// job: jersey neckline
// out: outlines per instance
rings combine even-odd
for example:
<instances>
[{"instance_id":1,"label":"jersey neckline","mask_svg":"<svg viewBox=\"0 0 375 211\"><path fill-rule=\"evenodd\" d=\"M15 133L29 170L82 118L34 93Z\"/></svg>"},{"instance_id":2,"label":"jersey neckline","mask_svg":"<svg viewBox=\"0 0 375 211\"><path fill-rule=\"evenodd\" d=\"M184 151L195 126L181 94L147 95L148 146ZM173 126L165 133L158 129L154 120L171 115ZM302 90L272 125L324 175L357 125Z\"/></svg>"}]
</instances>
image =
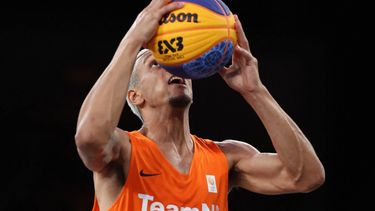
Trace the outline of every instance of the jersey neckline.
<instances>
[{"instance_id":1,"label":"jersey neckline","mask_svg":"<svg viewBox=\"0 0 375 211\"><path fill-rule=\"evenodd\" d=\"M144 135L138 130L139 131L133 131L137 134L142 137L142 140L145 140L149 142L155 149L155 150L163 160L164 163L166 163L167 168L176 174L176 175L187 178L191 175L192 175L192 171L194 171L196 163L197 156L197 146L196 141L194 135L190 134L192 142L193 142L193 157L191 161L190 166L188 173L183 173L178 170L166 157L162 152L159 147L159 146L155 141Z\"/></svg>"}]
</instances>

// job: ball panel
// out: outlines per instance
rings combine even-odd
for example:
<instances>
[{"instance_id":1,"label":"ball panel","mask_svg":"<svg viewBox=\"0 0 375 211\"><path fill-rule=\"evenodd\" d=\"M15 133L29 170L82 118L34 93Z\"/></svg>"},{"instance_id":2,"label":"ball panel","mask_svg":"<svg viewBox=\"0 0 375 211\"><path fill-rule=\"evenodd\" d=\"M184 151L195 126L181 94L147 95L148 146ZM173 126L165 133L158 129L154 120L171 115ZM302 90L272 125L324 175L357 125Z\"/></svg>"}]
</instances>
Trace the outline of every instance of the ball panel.
<instances>
[{"instance_id":1,"label":"ball panel","mask_svg":"<svg viewBox=\"0 0 375 211\"><path fill-rule=\"evenodd\" d=\"M220 28L221 27L225 28L230 27L234 27L234 17L232 16L229 17L216 14L206 8L199 5L192 4L187 2L184 7L180 9L175 10L162 18L159 23L160 25L157 30L156 35L161 35L167 33L179 31L189 29L191 30L203 28L212 28L216 27ZM227 19L233 19L233 25L228 26ZM232 22L230 20L229 24Z\"/></svg>"},{"instance_id":2,"label":"ball panel","mask_svg":"<svg viewBox=\"0 0 375 211\"><path fill-rule=\"evenodd\" d=\"M196 59L193 60L183 65L184 71L193 79L198 79L205 78L211 76L220 70L223 66L227 64L231 58L233 50L233 44L231 41L227 40L219 43L212 48L204 54Z\"/></svg>"},{"instance_id":3,"label":"ball panel","mask_svg":"<svg viewBox=\"0 0 375 211\"><path fill-rule=\"evenodd\" d=\"M220 70L224 66L229 63L233 52L233 48L234 44L231 40L226 40L221 42L214 46L201 56L188 62L181 65L176 66L160 65L166 69L173 74L181 77L194 79L198 79L205 78L211 76Z\"/></svg>"},{"instance_id":4,"label":"ball panel","mask_svg":"<svg viewBox=\"0 0 375 211\"><path fill-rule=\"evenodd\" d=\"M225 3L220 0L215 0L219 5L220 3L221 8L223 9L225 14L228 15L232 14L231 13L230 9L228 7Z\"/></svg>"},{"instance_id":5,"label":"ball panel","mask_svg":"<svg viewBox=\"0 0 375 211\"><path fill-rule=\"evenodd\" d=\"M206 1L198 0L174 0L174 2L188 2L200 5L209 9L212 11L221 15L228 15L231 13L225 13L226 11L225 9L223 12L222 3L218 3L221 1L213 0L204 0Z\"/></svg>"},{"instance_id":6,"label":"ball panel","mask_svg":"<svg viewBox=\"0 0 375 211\"><path fill-rule=\"evenodd\" d=\"M153 55L157 61L161 64L170 65L177 65L198 57L218 43L224 40L228 39L228 29L202 29L200 30L196 30L165 34L162 36L158 36L154 38L154 41L149 47L153 53Z\"/></svg>"}]
</instances>

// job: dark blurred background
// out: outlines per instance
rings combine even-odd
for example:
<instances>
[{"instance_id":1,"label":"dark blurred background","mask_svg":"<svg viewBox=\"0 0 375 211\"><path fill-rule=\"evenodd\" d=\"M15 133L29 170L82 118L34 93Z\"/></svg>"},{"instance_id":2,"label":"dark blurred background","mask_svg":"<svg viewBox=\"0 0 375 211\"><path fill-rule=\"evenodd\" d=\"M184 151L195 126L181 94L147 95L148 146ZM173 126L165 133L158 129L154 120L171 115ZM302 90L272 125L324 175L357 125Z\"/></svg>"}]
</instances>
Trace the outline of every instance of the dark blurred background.
<instances>
[{"instance_id":1,"label":"dark blurred background","mask_svg":"<svg viewBox=\"0 0 375 211\"><path fill-rule=\"evenodd\" d=\"M53 3L34 8L3 7L1 15L1 40L2 64L0 89L1 95L0 114L2 141L1 155L2 180L0 210L54 210L85 211L91 209L94 196L92 174L82 163L75 148L74 137L77 117L82 102L92 86L110 61L119 43L137 15L150 1L143 0L118 3L90 3L84 6ZM348 1L333 2L305 0L271 1L224 1L234 13L238 14L248 37L253 54L258 58L261 79L285 111L294 119L310 140L326 169L326 184L312 193L275 196L260 195L236 188L229 195L229 206L231 211L248 210L256 211L277 210L336 210L354 201L355 196L366 188L366 183L361 183L359 192L355 191L350 178L355 175L346 169L351 166L344 139L348 136L344 126L349 115L346 113L344 79L346 64L350 50L347 44L353 41L344 30L347 23L345 17L351 5ZM191 133L218 141L229 138L246 141L262 151L274 151L267 133L256 115L240 96L229 88L218 75L194 81L194 101L191 111ZM128 130L138 129L141 123L126 106L119 127ZM357 168L364 169L363 164L358 164Z\"/></svg>"}]
</instances>

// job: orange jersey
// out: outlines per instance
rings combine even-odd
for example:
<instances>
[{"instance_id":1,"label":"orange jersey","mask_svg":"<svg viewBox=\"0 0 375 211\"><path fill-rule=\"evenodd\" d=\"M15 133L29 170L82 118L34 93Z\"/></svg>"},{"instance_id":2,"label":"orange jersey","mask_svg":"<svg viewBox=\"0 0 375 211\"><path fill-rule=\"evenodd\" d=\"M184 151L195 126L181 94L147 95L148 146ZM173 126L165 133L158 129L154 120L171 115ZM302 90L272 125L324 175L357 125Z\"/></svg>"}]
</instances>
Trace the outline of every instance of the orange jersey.
<instances>
[{"instance_id":1,"label":"orange jersey","mask_svg":"<svg viewBox=\"0 0 375 211\"><path fill-rule=\"evenodd\" d=\"M118 197L108 211L158 211L156 210L175 211L185 210L194 211L228 211L227 199L228 193L228 162L225 155L221 150L213 141L199 138L192 134L192 139L194 143L194 153L189 174L182 174L167 160L159 149L156 143L146 137L137 131L128 132L132 146L129 172L125 183ZM98 203L96 199L92 211L99 211Z\"/></svg>"}]
</instances>

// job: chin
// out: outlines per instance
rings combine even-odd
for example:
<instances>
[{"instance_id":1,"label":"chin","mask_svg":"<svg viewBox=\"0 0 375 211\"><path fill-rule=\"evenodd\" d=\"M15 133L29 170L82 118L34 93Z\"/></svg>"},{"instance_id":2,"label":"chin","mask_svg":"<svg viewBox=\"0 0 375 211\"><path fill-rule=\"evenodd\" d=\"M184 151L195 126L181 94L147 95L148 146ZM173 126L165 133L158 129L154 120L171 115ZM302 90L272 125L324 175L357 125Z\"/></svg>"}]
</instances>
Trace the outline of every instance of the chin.
<instances>
[{"instance_id":1,"label":"chin","mask_svg":"<svg viewBox=\"0 0 375 211\"><path fill-rule=\"evenodd\" d=\"M181 95L179 96L173 97L169 99L169 104L173 107L181 108L186 107L192 103L192 97L191 97L187 95Z\"/></svg>"}]
</instances>

